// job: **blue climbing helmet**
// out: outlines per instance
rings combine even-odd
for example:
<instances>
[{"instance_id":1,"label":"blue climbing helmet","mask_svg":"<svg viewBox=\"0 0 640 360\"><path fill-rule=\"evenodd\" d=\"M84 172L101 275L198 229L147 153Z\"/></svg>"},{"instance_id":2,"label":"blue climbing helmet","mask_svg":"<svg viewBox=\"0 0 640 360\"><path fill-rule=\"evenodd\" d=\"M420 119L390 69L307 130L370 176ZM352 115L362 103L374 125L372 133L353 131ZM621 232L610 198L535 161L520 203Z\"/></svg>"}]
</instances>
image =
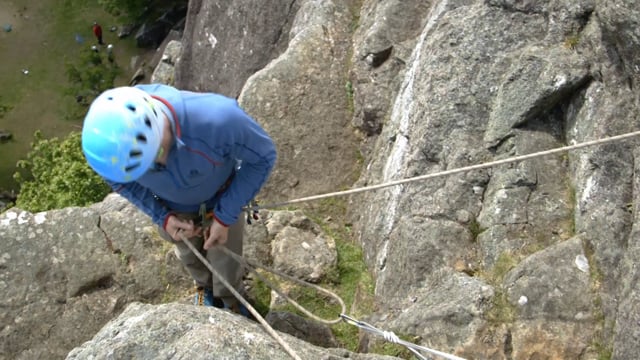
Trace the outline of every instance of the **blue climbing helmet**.
<instances>
[{"instance_id":1,"label":"blue climbing helmet","mask_svg":"<svg viewBox=\"0 0 640 360\"><path fill-rule=\"evenodd\" d=\"M140 89L133 87L118 87L104 92L93 101L85 118L82 131L82 149L89 165L100 175L110 181L122 183L134 181L144 174L153 163L160 149L163 125L163 118L158 110L154 107L151 96Z\"/></svg>"}]
</instances>

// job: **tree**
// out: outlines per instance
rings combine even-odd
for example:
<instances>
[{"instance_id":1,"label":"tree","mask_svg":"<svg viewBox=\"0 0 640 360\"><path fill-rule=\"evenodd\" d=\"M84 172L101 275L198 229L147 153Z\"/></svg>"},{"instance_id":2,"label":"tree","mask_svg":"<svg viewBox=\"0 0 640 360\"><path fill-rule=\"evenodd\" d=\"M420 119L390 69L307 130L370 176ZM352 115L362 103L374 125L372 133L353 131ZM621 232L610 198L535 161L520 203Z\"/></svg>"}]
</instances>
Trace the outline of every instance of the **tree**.
<instances>
[{"instance_id":1,"label":"tree","mask_svg":"<svg viewBox=\"0 0 640 360\"><path fill-rule=\"evenodd\" d=\"M75 101L85 106L91 103L95 97L104 91L114 87L115 80L122 71L115 61L110 61L108 52L99 50L97 47L96 50L90 49L86 49L81 52L78 61L74 63L68 61L66 64L66 72L69 83L65 93L74 97ZM68 111L72 117L79 117L83 116L76 111Z\"/></svg>"},{"instance_id":2,"label":"tree","mask_svg":"<svg viewBox=\"0 0 640 360\"><path fill-rule=\"evenodd\" d=\"M115 16L134 23L140 21L154 1L150 0L98 0L98 2L106 11Z\"/></svg>"},{"instance_id":3,"label":"tree","mask_svg":"<svg viewBox=\"0 0 640 360\"><path fill-rule=\"evenodd\" d=\"M18 162L17 166L20 170L14 174L14 178L20 186L20 191L17 198L16 206L25 210L36 212L73 206L86 206L103 200L111 190L104 180L91 169L85 159L81 149L81 139L80 132L72 132L63 141L56 138L44 139L40 131L36 131L27 159Z\"/></svg>"},{"instance_id":4,"label":"tree","mask_svg":"<svg viewBox=\"0 0 640 360\"><path fill-rule=\"evenodd\" d=\"M134 24L140 24L158 15L165 9L170 8L178 4L188 4L188 0L98 0L98 4L102 6L108 13L119 18L124 21Z\"/></svg>"}]
</instances>

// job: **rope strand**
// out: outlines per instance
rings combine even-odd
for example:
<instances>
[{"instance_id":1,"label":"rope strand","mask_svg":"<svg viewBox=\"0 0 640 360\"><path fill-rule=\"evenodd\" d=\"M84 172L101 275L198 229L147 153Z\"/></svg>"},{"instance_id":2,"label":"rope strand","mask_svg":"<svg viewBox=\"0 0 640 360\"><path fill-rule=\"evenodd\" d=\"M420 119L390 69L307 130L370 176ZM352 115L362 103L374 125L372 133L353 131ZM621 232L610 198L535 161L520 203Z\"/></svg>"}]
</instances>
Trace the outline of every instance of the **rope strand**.
<instances>
[{"instance_id":1,"label":"rope strand","mask_svg":"<svg viewBox=\"0 0 640 360\"><path fill-rule=\"evenodd\" d=\"M424 357L417 352L418 350L430 353L431 354L436 355L449 360L465 360L465 359L457 356L414 344L400 339L395 333L388 331L383 331L366 322L357 320L344 314L340 314L341 318L346 322L373 334L383 337L385 340L405 346L420 358L425 359Z\"/></svg>"},{"instance_id":2,"label":"rope strand","mask_svg":"<svg viewBox=\"0 0 640 360\"><path fill-rule=\"evenodd\" d=\"M337 300L337 301L341 307L341 313L346 312L346 306L342 298L333 292L324 288L288 275L284 273L257 263L250 261L226 248L222 246L220 248L224 253L237 261L243 266L251 271L270 287L291 304L306 315L319 322L329 325L339 323L342 319L339 317L333 320L328 320L321 318L310 312L288 296L282 292L280 288L264 277L255 270L260 268L295 283L312 288L320 292L324 293Z\"/></svg>"},{"instance_id":3,"label":"rope strand","mask_svg":"<svg viewBox=\"0 0 640 360\"><path fill-rule=\"evenodd\" d=\"M222 246L221 248L225 253L241 263L244 267L253 271L258 277L302 312L316 320L328 324L335 324L341 320L383 337L387 341L406 346L412 352L421 359L425 359L417 350L423 351L452 360L465 360L459 357L421 346L402 340L393 332L379 330L367 323L353 319L344 314L346 307L342 299L337 295L321 287L311 284L258 264L252 263ZM640 131L628 133L553 149L504 159L480 164L463 167L385 183L342 191L310 196L262 206L256 205L246 206L244 210L255 211L262 209L269 209L283 207L288 205L333 197L350 195L429 179L441 177L513 163L535 158L623 140L640 135ZM256 271L258 267L302 285L309 286L338 300L342 309L339 320L328 320L322 319L309 312L287 296L282 293L279 288L271 283ZM286 351L291 357L297 360L302 360L264 319L209 263L182 233L180 233L181 239L199 259L231 292L251 313L265 329Z\"/></svg>"},{"instance_id":4,"label":"rope strand","mask_svg":"<svg viewBox=\"0 0 640 360\"><path fill-rule=\"evenodd\" d=\"M181 239L198 258L223 284L251 313L263 327L285 350L294 360L302 360L296 353L275 331L258 312L254 309L252 305L247 302L227 280L218 273L187 238L186 238L182 232L179 233Z\"/></svg>"},{"instance_id":5,"label":"rope strand","mask_svg":"<svg viewBox=\"0 0 640 360\"><path fill-rule=\"evenodd\" d=\"M247 207L247 209L255 211L261 209L270 209L283 207L288 205L334 197L350 195L414 182L466 172L483 169L545 156L592 146L623 140L640 135L640 131L636 131L628 133L567 146L514 157L504 159L490 162L474 165L428 174L389 182L376 185L368 186L342 191L311 196L290 200L285 202L269 204L268 205Z\"/></svg>"}]
</instances>

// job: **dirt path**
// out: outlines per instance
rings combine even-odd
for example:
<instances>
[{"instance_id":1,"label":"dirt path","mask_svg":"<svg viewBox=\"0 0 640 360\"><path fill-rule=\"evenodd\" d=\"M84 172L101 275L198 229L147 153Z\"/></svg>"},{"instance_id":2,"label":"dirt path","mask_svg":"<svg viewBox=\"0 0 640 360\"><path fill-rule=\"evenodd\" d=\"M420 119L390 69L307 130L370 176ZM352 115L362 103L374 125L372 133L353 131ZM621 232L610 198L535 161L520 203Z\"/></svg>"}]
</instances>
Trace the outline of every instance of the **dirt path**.
<instances>
[{"instance_id":1,"label":"dirt path","mask_svg":"<svg viewBox=\"0 0 640 360\"><path fill-rule=\"evenodd\" d=\"M16 6L12 3L7 1L3 1L0 4L0 25L4 27L4 25L11 24L15 26L22 26L22 16L18 12Z\"/></svg>"}]
</instances>

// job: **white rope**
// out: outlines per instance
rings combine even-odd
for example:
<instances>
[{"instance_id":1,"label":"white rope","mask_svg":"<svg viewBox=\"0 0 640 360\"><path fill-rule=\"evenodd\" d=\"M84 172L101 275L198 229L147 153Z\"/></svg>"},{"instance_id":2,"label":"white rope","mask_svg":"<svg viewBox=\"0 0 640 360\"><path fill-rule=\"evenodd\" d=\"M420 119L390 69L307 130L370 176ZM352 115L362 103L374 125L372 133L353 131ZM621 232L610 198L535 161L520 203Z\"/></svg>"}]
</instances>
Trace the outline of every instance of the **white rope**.
<instances>
[{"instance_id":1,"label":"white rope","mask_svg":"<svg viewBox=\"0 0 640 360\"><path fill-rule=\"evenodd\" d=\"M336 319L328 320L321 318L310 312L288 296L277 286L257 272L256 269L260 268L297 284L309 287L326 294L334 298L338 302L341 307L340 313L344 313L346 310L346 306L342 298L336 294L328 290L316 285L288 275L284 273L257 263L246 259L243 257L222 246L220 248L224 253L237 261L243 266L254 273L256 276L291 304L306 315L315 320L324 324L331 325L339 323L342 319L338 316Z\"/></svg>"},{"instance_id":2,"label":"white rope","mask_svg":"<svg viewBox=\"0 0 640 360\"><path fill-rule=\"evenodd\" d=\"M417 351L423 351L431 354L436 355L448 360L465 360L465 359L457 356L414 344L401 339L394 333L390 331L382 331L370 324L362 321L357 320L344 314L341 314L342 319L346 322L376 335L382 336L387 341L402 345L406 347L421 359L427 360Z\"/></svg>"},{"instance_id":3,"label":"white rope","mask_svg":"<svg viewBox=\"0 0 640 360\"><path fill-rule=\"evenodd\" d=\"M186 238L182 232L179 232L180 238L198 258L223 284L249 311L263 327L285 350L293 359L302 360L296 353L275 331L258 312L254 309L252 305L241 296L234 287L230 285L228 281L222 277L200 253L190 241Z\"/></svg>"},{"instance_id":4,"label":"white rope","mask_svg":"<svg viewBox=\"0 0 640 360\"><path fill-rule=\"evenodd\" d=\"M261 209L269 209L282 207L293 204L333 197L350 195L363 192L376 190L388 187L440 177L492 167L550 155L603 144L623 140L640 135L640 131L636 131L628 133L567 146L499 160L480 164L463 167L419 176L410 178L402 179L385 183L342 191L310 196L273 204L252 206L246 208L255 211Z\"/></svg>"},{"instance_id":5,"label":"white rope","mask_svg":"<svg viewBox=\"0 0 640 360\"><path fill-rule=\"evenodd\" d=\"M633 132L548 150L475 165L468 166L385 183L342 191L310 196L262 206L258 205L246 207L245 210L254 211L261 209L277 208L289 205L332 197L351 195L363 192L435 178L513 163L535 158L623 140L640 135L640 131ZM297 360L302 360L264 319L208 262L182 234L180 234L183 241L190 249L208 268L254 316L274 339L280 343L290 356ZM393 332L379 330L368 323L356 320L342 313L340 317L346 322L383 337L385 340L405 346L421 359L425 359L417 350L427 352L451 360L466 360L457 356L414 344L401 339ZM318 318L280 292L277 287L271 287L284 297L301 311L319 321L326 323L336 323ZM303 282L338 299L344 313L345 305L340 297L320 287ZM260 265L250 264L275 273L299 284L299 280ZM227 250L226 253L242 263L248 268L246 260ZM253 270L264 281L271 286L269 282Z\"/></svg>"}]
</instances>

